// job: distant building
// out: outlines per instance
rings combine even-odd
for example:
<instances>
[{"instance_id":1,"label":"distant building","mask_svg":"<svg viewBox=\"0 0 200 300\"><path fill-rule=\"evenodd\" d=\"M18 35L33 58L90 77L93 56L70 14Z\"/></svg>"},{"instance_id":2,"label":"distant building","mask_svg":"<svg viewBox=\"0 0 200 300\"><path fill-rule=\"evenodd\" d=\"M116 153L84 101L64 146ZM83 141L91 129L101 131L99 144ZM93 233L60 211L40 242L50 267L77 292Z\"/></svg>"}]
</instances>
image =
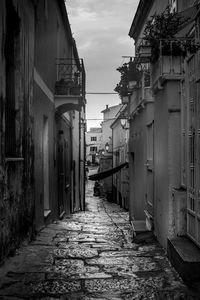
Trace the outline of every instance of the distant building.
<instances>
[{"instance_id":1,"label":"distant building","mask_svg":"<svg viewBox=\"0 0 200 300\"><path fill-rule=\"evenodd\" d=\"M112 156L113 160L112 164L112 168L115 168L128 161L128 152L129 130L129 124L127 119L128 109L127 105L124 105L120 111L117 115L116 120L111 124L112 134ZM123 168L114 174L113 173L112 186L112 190L113 198L112 200L127 210L129 207L129 168Z\"/></svg>"},{"instance_id":2,"label":"distant building","mask_svg":"<svg viewBox=\"0 0 200 300\"><path fill-rule=\"evenodd\" d=\"M87 163L88 161L93 164L98 164L99 162L99 157L101 149L102 139L102 128L97 127L93 127L87 132L86 133L86 159Z\"/></svg>"},{"instance_id":3,"label":"distant building","mask_svg":"<svg viewBox=\"0 0 200 300\"><path fill-rule=\"evenodd\" d=\"M110 148L109 150L112 151L112 132L111 125L116 118L118 112L119 112L123 105L121 104L113 106L109 107L107 104L106 107L101 113L103 113L103 120L101 124L102 128L102 144L101 148L105 150L105 147L107 143L109 144Z\"/></svg>"},{"instance_id":4,"label":"distant building","mask_svg":"<svg viewBox=\"0 0 200 300\"><path fill-rule=\"evenodd\" d=\"M101 123L102 129L102 140L101 144L102 154L100 157L100 164L99 171L102 172L112 168L113 166L113 155L112 150L113 152L112 143L112 132L111 125L114 121L116 119L117 115L123 106L124 105L121 104L113 106L109 107L107 104L105 110L102 111L103 115L103 122ZM103 191L106 195L107 199L112 201L113 195L112 176L109 176L101 181L101 182L103 186Z\"/></svg>"}]
</instances>

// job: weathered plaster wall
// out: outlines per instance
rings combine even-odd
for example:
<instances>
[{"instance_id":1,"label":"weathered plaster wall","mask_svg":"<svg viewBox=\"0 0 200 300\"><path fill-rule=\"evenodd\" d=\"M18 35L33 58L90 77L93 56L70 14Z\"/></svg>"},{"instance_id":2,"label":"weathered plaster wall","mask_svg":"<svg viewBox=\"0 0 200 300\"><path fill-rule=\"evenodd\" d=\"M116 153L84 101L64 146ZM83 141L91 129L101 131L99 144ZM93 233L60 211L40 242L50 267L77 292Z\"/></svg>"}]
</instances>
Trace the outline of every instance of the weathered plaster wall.
<instances>
[{"instance_id":1,"label":"weathered plaster wall","mask_svg":"<svg viewBox=\"0 0 200 300\"><path fill-rule=\"evenodd\" d=\"M35 162L34 166L35 182L35 220L37 229L44 225L44 184L43 169L44 165L43 158L43 134L44 118L47 118L48 122L48 137L49 175L49 208L52 212L51 216L54 220L57 210L55 200L57 199L56 188L56 175L54 163L55 152L55 135L54 114L55 112L54 105L42 91L35 83L34 88L34 148Z\"/></svg>"},{"instance_id":2,"label":"weathered plaster wall","mask_svg":"<svg viewBox=\"0 0 200 300\"><path fill-rule=\"evenodd\" d=\"M123 128L121 124L121 120L120 119L112 126L113 148L113 168L127 161L127 148L128 144L127 135L127 129ZM123 207L127 209L128 208L129 196L129 173L128 168L123 168L118 172L113 175L113 193L115 198L114 201L121 205Z\"/></svg>"},{"instance_id":3,"label":"weathered plaster wall","mask_svg":"<svg viewBox=\"0 0 200 300\"><path fill-rule=\"evenodd\" d=\"M0 6L0 18L2 25L0 28L0 48L1 46L0 61L1 66L0 71L0 111L1 115L0 136L1 141L0 156L0 249L0 261L17 247L22 239L28 234L31 235L33 231L34 209L33 174L33 151L32 128L32 104L34 49L34 9L31 1L1 1ZM20 21L19 36L19 45L17 54L17 63L13 72L15 75L15 86L13 87L15 96L16 121L16 134L17 158L11 159L5 156L5 113L6 91L5 85L6 81L5 64L5 41L7 32L6 21L8 17L8 22L12 22L9 18L8 10L6 12L6 4L9 11L11 6L17 14Z\"/></svg>"},{"instance_id":4,"label":"weathered plaster wall","mask_svg":"<svg viewBox=\"0 0 200 300\"><path fill-rule=\"evenodd\" d=\"M172 219L173 215L172 206L173 208L172 197L172 189L175 187L180 187L180 112L176 109L180 109L180 87L178 81L170 81L165 84L164 89L159 91L155 96L155 170L155 204L154 208L155 218L155 231L159 241L162 245L166 247L168 235L172 234L174 225Z\"/></svg>"},{"instance_id":5,"label":"weathered plaster wall","mask_svg":"<svg viewBox=\"0 0 200 300\"><path fill-rule=\"evenodd\" d=\"M57 114L55 121L55 105L54 101L55 83L57 79L57 58L71 58L72 50L72 45L65 27L58 3L59 1L51 0L49 1L38 1L36 8L36 34L35 38L36 42L35 53L35 73L34 100L34 125L35 157L37 157L37 162L35 159L35 178L36 182L35 186L36 192L35 202L36 208L36 225L38 229L47 222L52 221L62 213L62 210L69 214L71 206L69 198L72 195L71 186L65 191L66 186L65 182L66 178L71 171L71 163L72 143L68 141L71 139L69 131L69 124L63 121L62 116ZM66 150L67 153L70 152L70 162L62 172L58 170L62 164L61 159L66 162L66 158L60 156L57 151L64 151L64 139L70 149ZM42 147L44 147L42 133L44 122L45 117L48 123L48 143L47 154L43 153ZM49 199L46 200L44 186L47 180L49 183ZM44 161L48 159L47 167L48 177L43 171ZM51 212L47 220L44 219L45 210L50 210ZM65 115L69 122L71 122L70 115L67 111ZM61 135L58 134L59 130L63 132Z\"/></svg>"},{"instance_id":6,"label":"weathered plaster wall","mask_svg":"<svg viewBox=\"0 0 200 300\"><path fill-rule=\"evenodd\" d=\"M145 174L146 174L145 166L146 160L146 124L145 111L143 111L139 114L134 116L134 119L131 119L130 126L130 138L129 142L130 162L130 208L129 206L130 211L130 215L131 219L140 220L144 220L145 218L144 212L145 206L145 196L146 178Z\"/></svg>"}]
</instances>

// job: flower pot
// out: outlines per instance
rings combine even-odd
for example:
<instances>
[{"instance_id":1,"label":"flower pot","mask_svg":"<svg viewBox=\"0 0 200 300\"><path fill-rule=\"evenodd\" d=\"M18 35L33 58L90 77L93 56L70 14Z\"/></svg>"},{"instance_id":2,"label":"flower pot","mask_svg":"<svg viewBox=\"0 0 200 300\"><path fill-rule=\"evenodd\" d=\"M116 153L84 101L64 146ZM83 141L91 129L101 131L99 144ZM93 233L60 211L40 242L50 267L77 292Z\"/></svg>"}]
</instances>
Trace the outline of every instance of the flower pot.
<instances>
[{"instance_id":1,"label":"flower pot","mask_svg":"<svg viewBox=\"0 0 200 300\"><path fill-rule=\"evenodd\" d=\"M140 47L139 45L138 53L140 57L149 58L151 57L151 46L145 45L141 45Z\"/></svg>"},{"instance_id":2,"label":"flower pot","mask_svg":"<svg viewBox=\"0 0 200 300\"><path fill-rule=\"evenodd\" d=\"M137 89L138 83L137 81L129 81L128 86L128 91L130 92L134 90L136 87Z\"/></svg>"}]
</instances>

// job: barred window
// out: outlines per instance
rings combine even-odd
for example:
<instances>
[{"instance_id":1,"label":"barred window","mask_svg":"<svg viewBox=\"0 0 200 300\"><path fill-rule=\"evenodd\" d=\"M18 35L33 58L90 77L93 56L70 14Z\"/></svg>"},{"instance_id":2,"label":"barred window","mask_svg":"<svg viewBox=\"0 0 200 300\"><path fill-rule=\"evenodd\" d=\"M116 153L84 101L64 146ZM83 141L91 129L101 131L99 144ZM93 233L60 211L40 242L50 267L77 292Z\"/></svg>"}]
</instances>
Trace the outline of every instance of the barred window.
<instances>
[{"instance_id":1,"label":"barred window","mask_svg":"<svg viewBox=\"0 0 200 300\"><path fill-rule=\"evenodd\" d=\"M91 141L97 141L97 137L95 136L96 137L91 137Z\"/></svg>"}]
</instances>

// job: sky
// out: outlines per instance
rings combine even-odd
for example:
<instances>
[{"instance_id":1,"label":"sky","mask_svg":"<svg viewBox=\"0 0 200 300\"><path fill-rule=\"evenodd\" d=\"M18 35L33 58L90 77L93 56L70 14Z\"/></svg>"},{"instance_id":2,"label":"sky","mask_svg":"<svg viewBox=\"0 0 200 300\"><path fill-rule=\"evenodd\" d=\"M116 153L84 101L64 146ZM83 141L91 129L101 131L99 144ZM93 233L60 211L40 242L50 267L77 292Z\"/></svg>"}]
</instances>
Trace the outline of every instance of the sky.
<instances>
[{"instance_id":1,"label":"sky","mask_svg":"<svg viewBox=\"0 0 200 300\"><path fill-rule=\"evenodd\" d=\"M129 60L122 56L134 56L134 40L129 37L128 33L138 5L139 0L66 0L66 5L73 36L75 38L80 58L83 58L86 71L86 93L114 93L114 89L120 78L120 73L115 69ZM107 103L110 106L120 104L121 101L118 95L94 95L86 94L87 105L86 106L87 130L91 128L100 126L101 121L92 119L102 119L103 115L101 112L105 108Z\"/></svg>"}]
</instances>

